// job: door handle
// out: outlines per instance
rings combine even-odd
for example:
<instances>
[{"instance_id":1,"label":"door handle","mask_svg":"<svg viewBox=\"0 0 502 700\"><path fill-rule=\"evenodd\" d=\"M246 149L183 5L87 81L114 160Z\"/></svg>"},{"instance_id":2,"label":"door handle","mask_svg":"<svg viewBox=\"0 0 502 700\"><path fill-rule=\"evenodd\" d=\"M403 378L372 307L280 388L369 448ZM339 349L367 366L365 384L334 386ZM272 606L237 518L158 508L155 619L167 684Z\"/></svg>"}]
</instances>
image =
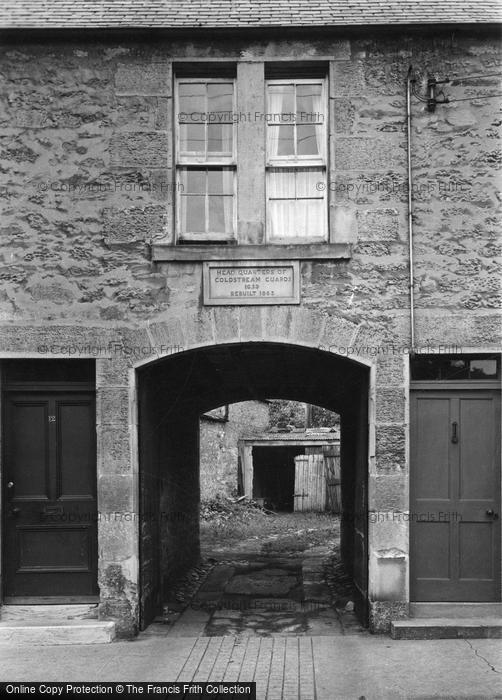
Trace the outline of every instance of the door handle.
<instances>
[{"instance_id":1,"label":"door handle","mask_svg":"<svg viewBox=\"0 0 502 700\"><path fill-rule=\"evenodd\" d=\"M453 421L452 426L452 433L451 442L455 444L458 443L458 423Z\"/></svg>"},{"instance_id":2,"label":"door handle","mask_svg":"<svg viewBox=\"0 0 502 700\"><path fill-rule=\"evenodd\" d=\"M498 513L496 513L493 509L489 509L487 510L486 511L486 515L494 519L495 520L499 518Z\"/></svg>"},{"instance_id":3,"label":"door handle","mask_svg":"<svg viewBox=\"0 0 502 700\"><path fill-rule=\"evenodd\" d=\"M9 515L13 517L17 517L21 511L21 509L17 507L11 507L9 511Z\"/></svg>"},{"instance_id":4,"label":"door handle","mask_svg":"<svg viewBox=\"0 0 502 700\"><path fill-rule=\"evenodd\" d=\"M7 493L6 496L8 500L12 500L12 499L14 495L14 482L10 481L6 484Z\"/></svg>"}]
</instances>

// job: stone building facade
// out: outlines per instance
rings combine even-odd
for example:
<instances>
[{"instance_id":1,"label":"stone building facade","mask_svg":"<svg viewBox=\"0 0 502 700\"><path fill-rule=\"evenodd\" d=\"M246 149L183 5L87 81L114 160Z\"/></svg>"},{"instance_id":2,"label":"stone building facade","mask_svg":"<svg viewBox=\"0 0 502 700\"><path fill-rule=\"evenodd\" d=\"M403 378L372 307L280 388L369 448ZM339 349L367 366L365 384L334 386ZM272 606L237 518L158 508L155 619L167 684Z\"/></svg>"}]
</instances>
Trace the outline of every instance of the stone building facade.
<instances>
[{"instance_id":1,"label":"stone building facade","mask_svg":"<svg viewBox=\"0 0 502 700\"><path fill-rule=\"evenodd\" d=\"M200 430L200 501L209 500L220 496L227 497L237 496L239 492L239 439L245 434L252 434L261 435L269 426L269 404L264 401L250 401L233 404L216 412L205 414L201 417Z\"/></svg>"},{"instance_id":2,"label":"stone building facade","mask_svg":"<svg viewBox=\"0 0 502 700\"><path fill-rule=\"evenodd\" d=\"M359 591L358 610L373 631L387 631L390 619L407 616L411 602L443 600L500 602L500 463L496 413L500 404L500 238L497 191L500 158L497 108L499 49L497 3L443 2L439 18L432 4L408 3L413 12L367 1L356 14L339 3L272 2L269 16L248 1L164 4L164 17L141 7L141 14L93 15L91 2L77 1L71 18L56 1L53 12L27 1L2 3L1 98L2 261L0 299L3 424L2 587L4 603L52 595L99 601L100 616L116 620L119 634L132 635L152 619L172 578L191 563L198 552L198 423L201 412L241 400L279 398L316 404L341 414L343 518L342 549ZM212 137L199 122L180 117L181 85L192 84L207 98L210 84L230 85L233 108L230 123ZM465 434L473 451L463 473L479 506L463 518L467 529L452 521L414 526L413 513L463 508L457 492L444 491L443 464L453 464ZM302 95L302 84L315 94L315 115L278 138L268 114L283 111L278 93ZM232 297L215 281L222 270L237 277L244 269L247 276L286 276L290 282L258 286L258 294L276 289L281 299ZM443 591L445 553L461 542L471 551L480 531L488 538L490 553L452 562L454 578ZM210 137L219 142L219 160L208 158ZM33 476L39 454L46 454L46 472ZM217 225L201 230L214 205ZM195 171L204 172L204 185L188 182ZM193 112L208 112L207 102L198 102ZM289 170L290 180L280 182L279 168Z\"/></svg>"}]
</instances>

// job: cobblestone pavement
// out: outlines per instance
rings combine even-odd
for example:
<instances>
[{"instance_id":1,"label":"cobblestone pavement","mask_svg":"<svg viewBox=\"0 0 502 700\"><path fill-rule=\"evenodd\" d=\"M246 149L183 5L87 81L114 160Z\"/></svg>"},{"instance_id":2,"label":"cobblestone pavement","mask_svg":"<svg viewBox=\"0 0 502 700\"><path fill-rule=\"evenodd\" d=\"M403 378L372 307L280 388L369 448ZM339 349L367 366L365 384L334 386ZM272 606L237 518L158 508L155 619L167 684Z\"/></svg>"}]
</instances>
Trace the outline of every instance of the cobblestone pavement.
<instances>
[{"instance_id":1,"label":"cobblestone pavement","mask_svg":"<svg viewBox=\"0 0 502 700\"><path fill-rule=\"evenodd\" d=\"M323 636L366 633L356 618L349 595L336 600L339 593L348 593L343 571L339 566L337 575L333 577L332 554L328 547L314 547L300 553L245 552L226 551L212 554L217 562L199 588L192 596L189 605L182 614L170 613L149 628L148 633L160 636L232 636L243 637L279 635L288 636Z\"/></svg>"}]
</instances>

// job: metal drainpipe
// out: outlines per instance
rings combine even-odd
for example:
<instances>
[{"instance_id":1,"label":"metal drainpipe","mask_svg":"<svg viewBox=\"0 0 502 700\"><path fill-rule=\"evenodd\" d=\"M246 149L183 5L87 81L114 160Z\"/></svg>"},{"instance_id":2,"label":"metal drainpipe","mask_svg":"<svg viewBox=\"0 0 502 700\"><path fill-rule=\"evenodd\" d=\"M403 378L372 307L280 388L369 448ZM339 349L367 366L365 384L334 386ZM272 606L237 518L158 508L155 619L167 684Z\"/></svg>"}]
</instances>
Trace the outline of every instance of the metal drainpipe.
<instances>
[{"instance_id":1,"label":"metal drainpipe","mask_svg":"<svg viewBox=\"0 0 502 700\"><path fill-rule=\"evenodd\" d=\"M407 76L407 99L406 103L407 115L407 161L408 193L408 231L409 253L409 286L410 308L410 324L411 346L410 351L412 356L414 354L415 342L414 296L414 278L413 255L413 205L412 182L411 145L411 98L412 72L412 66L410 65Z\"/></svg>"}]
</instances>

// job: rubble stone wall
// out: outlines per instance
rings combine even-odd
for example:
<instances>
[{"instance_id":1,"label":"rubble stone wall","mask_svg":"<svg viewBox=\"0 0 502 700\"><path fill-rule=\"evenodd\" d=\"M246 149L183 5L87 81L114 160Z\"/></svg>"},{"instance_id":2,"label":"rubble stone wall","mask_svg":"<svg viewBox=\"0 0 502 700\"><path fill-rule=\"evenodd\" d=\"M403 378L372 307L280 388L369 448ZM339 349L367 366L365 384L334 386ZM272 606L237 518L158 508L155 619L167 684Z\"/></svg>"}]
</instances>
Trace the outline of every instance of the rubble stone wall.
<instances>
[{"instance_id":1,"label":"rubble stone wall","mask_svg":"<svg viewBox=\"0 0 502 700\"><path fill-rule=\"evenodd\" d=\"M485 33L454 32L374 35L363 30L349 39L267 40L252 39L138 42L8 42L0 49L1 201L2 268L0 278L1 353L13 357L97 357L99 508L138 512L134 367L140 363L204 344L269 340L302 344L369 361L375 367L370 436L369 508L382 513L408 509L407 363L410 343L406 141L406 76L410 63L416 68L417 88L423 95L426 76L475 75L497 72L500 62L498 37ZM263 106L263 60L326 60L329 83L330 170L328 179L331 241L351 245L350 259L301 260L301 303L299 307L203 307L201 263L189 262L151 262L151 243L173 243L175 186L173 175L173 61L212 58L237 62L239 110ZM497 78L471 79L442 88L451 101L428 113L424 104L413 98L412 152L414 183L416 346L457 349L495 349L500 346L501 250L496 214L500 156L498 102L486 96L497 91ZM136 630L138 610L138 523L99 524L101 612L120 619L124 635ZM386 628L389 610L404 610L407 604L408 524L370 521L370 593L374 629ZM265 202L262 185L263 125L257 121L237 125L243 158L239 165L239 237L245 243L263 243Z\"/></svg>"}]
</instances>

